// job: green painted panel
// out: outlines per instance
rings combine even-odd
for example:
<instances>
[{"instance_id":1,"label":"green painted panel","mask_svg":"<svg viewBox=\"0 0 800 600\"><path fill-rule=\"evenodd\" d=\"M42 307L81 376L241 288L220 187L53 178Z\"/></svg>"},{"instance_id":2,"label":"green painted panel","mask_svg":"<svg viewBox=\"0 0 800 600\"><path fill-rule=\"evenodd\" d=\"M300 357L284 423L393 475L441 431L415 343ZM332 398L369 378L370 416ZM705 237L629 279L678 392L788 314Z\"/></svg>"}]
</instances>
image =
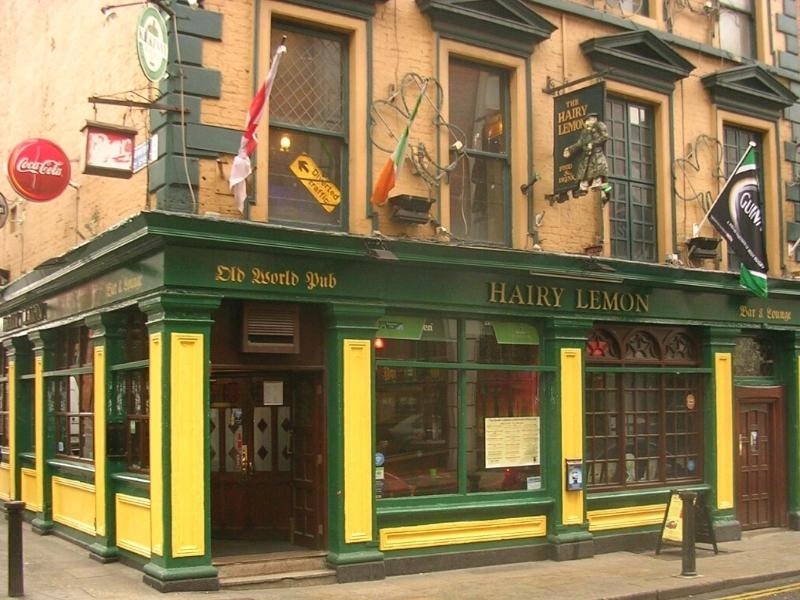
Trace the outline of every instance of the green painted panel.
<instances>
[{"instance_id":1,"label":"green painted panel","mask_svg":"<svg viewBox=\"0 0 800 600\"><path fill-rule=\"evenodd\" d=\"M187 111L182 118L180 113L171 111L150 110L151 131L155 131L168 123L196 123L200 121L201 113L201 98L189 95L184 95L182 99L178 93L167 93L160 101L160 103L171 107L179 108L183 107Z\"/></svg>"},{"instance_id":2,"label":"green painted panel","mask_svg":"<svg viewBox=\"0 0 800 600\"><path fill-rule=\"evenodd\" d=\"M193 150L202 150L225 153L234 154L238 151L242 136L242 131L238 130L215 126L196 124L188 125L186 130L187 146Z\"/></svg>"},{"instance_id":3,"label":"green painted panel","mask_svg":"<svg viewBox=\"0 0 800 600\"><path fill-rule=\"evenodd\" d=\"M659 287L653 282L626 281L621 276L618 283L588 280L582 281L527 275L511 270L474 268L456 268L447 263L423 266L401 260L389 263L366 258L319 256L304 256L287 252L277 253L176 247L168 249L166 284L200 288L232 296L320 302L324 301L347 300L413 309L465 310L511 317L572 317L589 320L645 320L652 322L726 323L744 327L769 326L774 329L800 326L800 311L795 300L788 298L758 299L745 291L717 290L710 286L697 290Z\"/></svg>"},{"instance_id":4,"label":"green painted panel","mask_svg":"<svg viewBox=\"0 0 800 600\"><path fill-rule=\"evenodd\" d=\"M496 339L499 344L508 344L539 345L539 334L535 327L525 323L515 322L497 322L493 321L492 326L495 332Z\"/></svg>"},{"instance_id":5,"label":"green painted panel","mask_svg":"<svg viewBox=\"0 0 800 600\"><path fill-rule=\"evenodd\" d=\"M220 71L196 66L185 65L180 68L184 75L183 86L183 91L185 94L206 97L219 98L221 93L221 75ZM180 83L174 83L170 86L172 91L176 91L180 89ZM177 69L176 65L171 65L170 72L175 72Z\"/></svg>"},{"instance_id":6,"label":"green painted panel","mask_svg":"<svg viewBox=\"0 0 800 600\"><path fill-rule=\"evenodd\" d=\"M222 39L222 14L218 12L202 10L194 10L182 4L173 3L172 7L176 14L179 33L187 34L218 41Z\"/></svg>"},{"instance_id":7,"label":"green painted panel","mask_svg":"<svg viewBox=\"0 0 800 600\"><path fill-rule=\"evenodd\" d=\"M185 65L193 65L202 66L202 57L203 41L201 38L179 34L178 38L180 45L180 56L181 62ZM177 59L178 53L176 48L174 35L170 35L169 40L169 56Z\"/></svg>"},{"instance_id":8,"label":"green painted panel","mask_svg":"<svg viewBox=\"0 0 800 600\"><path fill-rule=\"evenodd\" d=\"M186 164L184 164L184 158L177 154L167 154L152 164L149 168L149 191L154 191L165 185L172 184L177 184L186 185L190 182L186 180L186 170L188 170L189 175L192 185L197 185L199 180L199 173L198 162L196 158L190 157L186 157Z\"/></svg>"}]
</instances>

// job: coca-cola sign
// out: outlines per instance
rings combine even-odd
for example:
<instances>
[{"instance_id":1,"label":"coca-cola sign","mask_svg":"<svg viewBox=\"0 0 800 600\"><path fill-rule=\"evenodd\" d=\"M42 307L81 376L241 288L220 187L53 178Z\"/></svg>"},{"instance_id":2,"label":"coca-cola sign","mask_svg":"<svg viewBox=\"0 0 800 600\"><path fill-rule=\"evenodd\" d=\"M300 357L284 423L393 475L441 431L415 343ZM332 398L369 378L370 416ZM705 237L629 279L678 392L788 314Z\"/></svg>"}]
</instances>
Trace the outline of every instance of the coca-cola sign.
<instances>
[{"instance_id":1,"label":"coca-cola sign","mask_svg":"<svg viewBox=\"0 0 800 600\"><path fill-rule=\"evenodd\" d=\"M10 183L17 193L29 200L37 202L44 202L54 199L62 193L69 183L71 174L69 160L63 150L56 144L48 140L37 138L32 138L19 143L12 151L8 159L8 175Z\"/></svg>"}]
</instances>

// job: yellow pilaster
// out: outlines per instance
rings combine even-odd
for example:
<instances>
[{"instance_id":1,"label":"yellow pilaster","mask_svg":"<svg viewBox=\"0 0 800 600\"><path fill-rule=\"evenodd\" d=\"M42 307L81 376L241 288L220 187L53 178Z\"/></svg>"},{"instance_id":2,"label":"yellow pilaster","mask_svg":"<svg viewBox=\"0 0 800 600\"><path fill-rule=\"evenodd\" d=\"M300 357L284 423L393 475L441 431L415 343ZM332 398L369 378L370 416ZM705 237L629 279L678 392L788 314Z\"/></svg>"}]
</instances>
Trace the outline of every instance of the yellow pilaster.
<instances>
[{"instance_id":1,"label":"yellow pilaster","mask_svg":"<svg viewBox=\"0 0 800 600\"><path fill-rule=\"evenodd\" d=\"M562 348L560 355L561 384L560 388L561 400L561 433L562 455L565 459L583 460L583 426L582 403L583 392L582 359L582 350L578 348ZM562 480L562 524L567 525L581 525L583 521L583 491L567 491L565 482L566 472L565 465L561 464Z\"/></svg>"},{"instance_id":2,"label":"yellow pilaster","mask_svg":"<svg viewBox=\"0 0 800 600\"><path fill-rule=\"evenodd\" d=\"M372 481L372 461L371 446L372 434L371 383L372 375L370 340L346 339L343 344L343 396L344 482L344 515L345 543L353 543L373 540L372 527L372 504L373 500Z\"/></svg>"},{"instance_id":3,"label":"yellow pilaster","mask_svg":"<svg viewBox=\"0 0 800 600\"><path fill-rule=\"evenodd\" d=\"M106 454L106 423L107 419L106 408L106 395L105 346L94 346L94 375L95 441L95 524L96 533L102 536L106 535L106 462L104 458Z\"/></svg>"},{"instance_id":4,"label":"yellow pilaster","mask_svg":"<svg viewBox=\"0 0 800 600\"><path fill-rule=\"evenodd\" d=\"M11 499L18 499L16 487L16 475L17 463L16 456L18 451L17 447L16 434L17 411L16 410L17 399L16 382L16 369L14 360L10 360L8 367L8 402L9 418L8 422L9 456L9 495Z\"/></svg>"},{"instance_id":5,"label":"yellow pilaster","mask_svg":"<svg viewBox=\"0 0 800 600\"><path fill-rule=\"evenodd\" d=\"M150 467L151 535L152 553L163 557L164 530L163 528L164 494L163 478L164 474L163 463L161 459L164 440L163 418L163 401L162 384L163 380L162 333L154 333L149 336L149 382L150 404L150 423L154 424L150 428L150 452L151 460Z\"/></svg>"},{"instance_id":6,"label":"yellow pilaster","mask_svg":"<svg viewBox=\"0 0 800 600\"><path fill-rule=\"evenodd\" d=\"M36 441L35 468L36 478L36 504L41 507L43 505L45 480L44 473L44 448L45 450L44 429L45 422L44 415L44 392L43 369L43 356L36 356L34 360L34 401L35 421L36 429L34 433Z\"/></svg>"},{"instance_id":7,"label":"yellow pilaster","mask_svg":"<svg viewBox=\"0 0 800 600\"><path fill-rule=\"evenodd\" d=\"M717 509L729 509L734 507L733 447L733 400L732 377L732 355L728 353L716 353L714 359L714 366L716 397L715 401L716 413L716 433Z\"/></svg>"}]
</instances>

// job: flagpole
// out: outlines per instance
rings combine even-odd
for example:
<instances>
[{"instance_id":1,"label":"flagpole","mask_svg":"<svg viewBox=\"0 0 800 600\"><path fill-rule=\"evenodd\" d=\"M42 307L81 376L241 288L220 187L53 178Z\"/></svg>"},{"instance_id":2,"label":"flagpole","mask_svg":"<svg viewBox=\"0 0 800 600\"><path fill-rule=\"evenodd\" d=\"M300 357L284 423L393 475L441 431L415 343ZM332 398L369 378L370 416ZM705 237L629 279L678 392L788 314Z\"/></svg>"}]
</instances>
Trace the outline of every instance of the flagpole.
<instances>
[{"instance_id":1,"label":"flagpole","mask_svg":"<svg viewBox=\"0 0 800 600\"><path fill-rule=\"evenodd\" d=\"M731 173L718 193L717 197L710 207L697 227L698 234L703 225L708 219L709 214L713 208L732 177L737 173L739 168L747 156L749 151L756 147L757 143L751 140L748 145L748 149L743 154L739 161Z\"/></svg>"}]
</instances>

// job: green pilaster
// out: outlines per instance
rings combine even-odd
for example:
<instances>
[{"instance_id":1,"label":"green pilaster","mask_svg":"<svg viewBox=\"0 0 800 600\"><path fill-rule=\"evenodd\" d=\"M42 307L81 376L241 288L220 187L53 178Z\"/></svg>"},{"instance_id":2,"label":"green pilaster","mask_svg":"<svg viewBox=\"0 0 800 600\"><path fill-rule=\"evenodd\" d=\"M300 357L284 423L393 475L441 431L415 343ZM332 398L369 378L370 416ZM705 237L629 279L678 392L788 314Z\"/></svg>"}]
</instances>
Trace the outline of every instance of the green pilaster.
<instances>
[{"instance_id":1,"label":"green pilaster","mask_svg":"<svg viewBox=\"0 0 800 600\"><path fill-rule=\"evenodd\" d=\"M328 359L328 393L327 402L328 460L328 543L329 549L328 562L337 569L337 578L340 582L357 580L380 579L385 576L383 555L378 548L373 481L372 508L372 539L355 543L346 541L345 528L345 440L346 430L344 421L345 381L344 349L345 340L365 340L369 345L373 368L370 374L371 408L369 420L372 439L369 445L371 458L375 451L374 428L375 417L374 394L374 355L371 344L377 330L377 319L384 314L384 309L375 307L335 305L328 307L326 329L326 355Z\"/></svg>"},{"instance_id":2,"label":"green pilaster","mask_svg":"<svg viewBox=\"0 0 800 600\"><path fill-rule=\"evenodd\" d=\"M95 383L100 380L104 383L101 394L96 394L94 399L95 407L104 406L104 411L95 410L96 451L95 462L96 473L95 480L97 499L96 505L98 530L101 522L103 531L96 531L95 542L89 545L90 557L101 562L110 562L118 559L118 549L116 545L115 511L113 474L126 470L125 459L108 457L109 435L114 423L125 422L125 407L116 407L111 369L111 365L120 362L123 354L124 332L122 328L123 324L118 312L93 315L86 320L95 353L100 350L105 358L101 366L94 362L94 373Z\"/></svg>"},{"instance_id":3,"label":"green pilaster","mask_svg":"<svg viewBox=\"0 0 800 600\"><path fill-rule=\"evenodd\" d=\"M784 374L784 381L786 396L786 425L787 469L789 524L790 528L796 530L800 529L800 380L800 369L797 364L800 359L800 332L787 332L781 337L780 345L777 349L777 362L775 366L777 371Z\"/></svg>"},{"instance_id":4,"label":"green pilaster","mask_svg":"<svg viewBox=\"0 0 800 600\"><path fill-rule=\"evenodd\" d=\"M210 503L209 381L210 335L214 312L219 306L219 298L173 294L163 294L140 302L140 308L148 317L147 323L150 336L151 475L150 490L151 495L152 549L150 560L144 567L146 583L163 592L216 590L219 586L216 569L211 565ZM158 381L158 389L153 388L153 381ZM197 461L201 461L200 469L195 469Z\"/></svg>"},{"instance_id":5,"label":"green pilaster","mask_svg":"<svg viewBox=\"0 0 800 600\"><path fill-rule=\"evenodd\" d=\"M547 430L542 437L544 441L543 455L547 467L543 470L544 484L554 500L553 510L548 518L548 540L553 546L552 555L555 560L566 560L590 557L594 555L593 539L589 531L586 516L586 490L565 492L565 463L566 459L584 458L584 449L579 456L565 456L563 434L567 425L562 420L562 389L570 380L570 373L563 373L562 350L569 352L577 349L580 353L580 373L578 377L583 377L587 336L592 325L591 321L557 318L546 321L543 348L545 353L543 364L557 364L557 371L542 391L542 422L547 424ZM565 506L565 493L569 495L566 502L572 505L576 502L575 495L580 494L580 522L565 524L563 517ZM583 380L581 380L580 418L582 426L585 412Z\"/></svg>"},{"instance_id":6,"label":"green pilaster","mask_svg":"<svg viewBox=\"0 0 800 600\"><path fill-rule=\"evenodd\" d=\"M49 464L55 453L55 425L53 416L54 406L46 399L46 388L43 375L54 363L54 344L55 334L51 329L33 333L29 336L33 346L34 371L36 375L34 382L34 409L42 418L35 418L36 431L34 433L36 440L36 459L37 485L40 491L41 508L33 519L32 524L33 530L40 534L45 535L51 532L54 526L52 518L52 469ZM40 363L41 367L36 366Z\"/></svg>"},{"instance_id":7,"label":"green pilaster","mask_svg":"<svg viewBox=\"0 0 800 600\"><path fill-rule=\"evenodd\" d=\"M14 410L14 420L8 425L14 429L13 444L9 449L11 470L10 476L12 483L12 500L21 500L21 472L20 453L30 453L33 447L32 430L33 414L32 387L23 383L23 376L29 376L32 372L32 357L30 341L26 338L13 338L5 340L4 347L9 361L14 363L14 395L9 398L9 407L13 402Z\"/></svg>"},{"instance_id":8,"label":"green pilaster","mask_svg":"<svg viewBox=\"0 0 800 600\"><path fill-rule=\"evenodd\" d=\"M733 357L735 349L735 338L740 331L733 329L708 328L703 350L703 362L714 369L707 382L703 409L704 431L704 467L705 481L711 485L707 503L712 513L713 524L718 542L739 539L741 535L741 525L736 519L735 508L719 510L718 505L718 495L719 475L717 468L717 443L720 436L716 426L718 409L717 405L718 397L716 379L716 365L715 356L719 353L729 354ZM723 408L731 411L732 419L736 418L732 406ZM733 396L733 380L729 384ZM733 430L729 433L733 437Z\"/></svg>"}]
</instances>

